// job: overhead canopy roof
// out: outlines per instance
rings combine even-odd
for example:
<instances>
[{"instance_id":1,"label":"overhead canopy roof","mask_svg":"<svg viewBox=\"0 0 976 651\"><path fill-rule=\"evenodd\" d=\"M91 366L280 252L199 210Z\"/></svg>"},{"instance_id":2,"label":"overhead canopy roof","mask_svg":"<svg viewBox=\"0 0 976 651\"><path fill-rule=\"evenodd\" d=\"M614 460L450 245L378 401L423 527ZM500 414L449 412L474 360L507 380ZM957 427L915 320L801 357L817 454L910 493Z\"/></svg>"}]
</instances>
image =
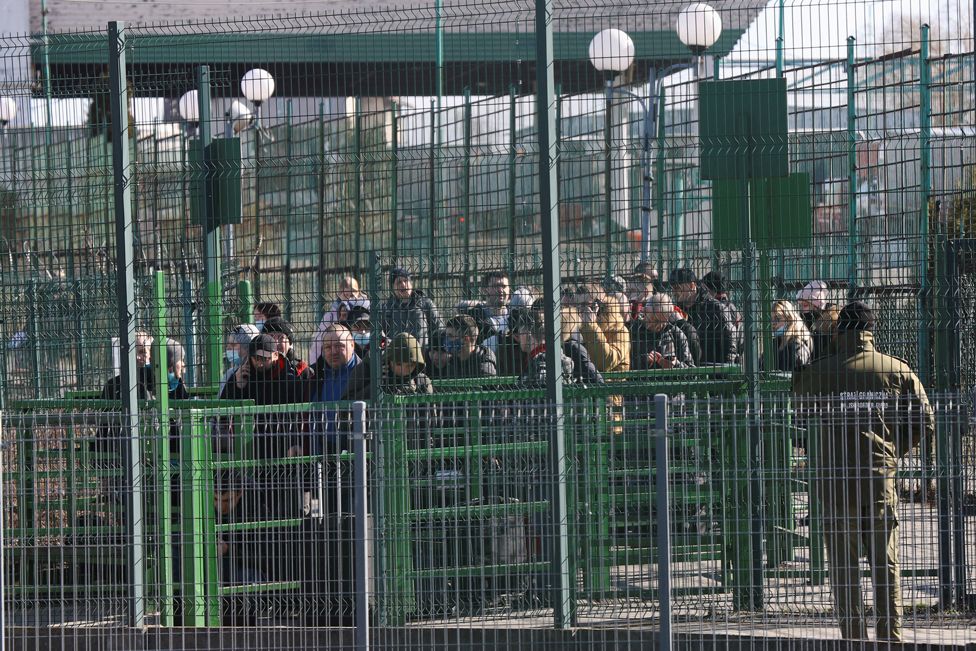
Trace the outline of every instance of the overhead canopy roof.
<instances>
[{"instance_id":1,"label":"overhead canopy roof","mask_svg":"<svg viewBox=\"0 0 976 651\"><path fill-rule=\"evenodd\" d=\"M240 76L251 67L264 67L276 77L276 96L370 96L431 95L437 92L434 32L339 33L335 34L278 32L160 34L135 31L128 37L127 64L134 94L146 96L177 96L194 86L195 67L204 64L211 66L211 76L216 96L238 96ZM462 94L466 88L475 94L507 94L513 86L520 93L533 93L535 74L535 38L532 32L445 32L444 37L444 94ZM103 34L53 34L48 39L53 91L60 96L93 94L91 80L107 74L108 41ZM588 46L594 31L562 31L554 34L555 77L564 94L598 89L604 81L588 60ZM690 54L672 30L628 31L634 41L637 57L633 82L645 79L648 69L690 59ZM723 56L731 50L744 29L727 27L708 54ZM35 65L41 65L43 48L36 40L31 50Z\"/></svg>"}]
</instances>

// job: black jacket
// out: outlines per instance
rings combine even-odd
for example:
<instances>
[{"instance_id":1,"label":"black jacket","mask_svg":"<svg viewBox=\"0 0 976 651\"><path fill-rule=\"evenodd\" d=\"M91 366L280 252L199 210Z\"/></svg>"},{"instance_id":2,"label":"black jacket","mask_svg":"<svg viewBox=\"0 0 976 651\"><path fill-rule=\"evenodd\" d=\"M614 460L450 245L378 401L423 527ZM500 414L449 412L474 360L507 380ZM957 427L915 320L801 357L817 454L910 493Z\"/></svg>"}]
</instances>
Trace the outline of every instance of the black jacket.
<instances>
[{"instance_id":1,"label":"black jacket","mask_svg":"<svg viewBox=\"0 0 976 651\"><path fill-rule=\"evenodd\" d=\"M304 384L299 381L294 366L283 357L279 357L277 365L264 373L258 374L252 365L247 383L242 387L238 387L234 377L230 378L220 396L221 399L236 400L251 400L257 405L278 405L304 402ZM300 419L296 414L268 414L254 417L254 455L260 458L284 456L289 448L302 443Z\"/></svg>"},{"instance_id":2,"label":"black jacket","mask_svg":"<svg viewBox=\"0 0 976 651\"><path fill-rule=\"evenodd\" d=\"M738 343L738 326L721 303L708 295L703 288L699 288L695 302L688 306L681 306L688 316L688 320L697 332L701 343L702 353L697 365L716 364L730 364L737 363L739 358Z\"/></svg>"},{"instance_id":3,"label":"black jacket","mask_svg":"<svg viewBox=\"0 0 976 651\"><path fill-rule=\"evenodd\" d=\"M137 368L137 392L139 400L155 399L155 371L150 367ZM101 393L101 399L108 400L121 400L121 376L115 376L106 382ZM182 423L178 417L170 420L170 449L173 454L178 454L181 446ZM186 400L190 398L189 392L181 379L175 390L167 392L170 400ZM99 429L98 437L105 440L114 439L118 440L121 436L121 428L105 426ZM103 442L99 447L107 450L107 444ZM119 445L114 447L120 447L122 441L118 441Z\"/></svg>"},{"instance_id":4,"label":"black jacket","mask_svg":"<svg viewBox=\"0 0 976 651\"><path fill-rule=\"evenodd\" d=\"M498 369L498 375L503 376L520 376L524 373L528 366L529 358L527 354L523 352L519 344L510 331L499 337L496 358Z\"/></svg>"},{"instance_id":5,"label":"black jacket","mask_svg":"<svg viewBox=\"0 0 976 651\"><path fill-rule=\"evenodd\" d=\"M807 365L812 361L813 355L812 346L794 339L782 347L781 337L774 337L776 371L793 372Z\"/></svg>"},{"instance_id":6,"label":"black jacket","mask_svg":"<svg viewBox=\"0 0 976 651\"><path fill-rule=\"evenodd\" d=\"M563 354L572 361L572 377L574 381L579 382L585 385L591 385L604 384L604 379L597 369L583 343L574 336L564 341L562 348Z\"/></svg>"},{"instance_id":7,"label":"black jacket","mask_svg":"<svg viewBox=\"0 0 976 651\"><path fill-rule=\"evenodd\" d=\"M652 352L657 352L672 361L672 368L694 367L693 357L689 348L688 342L682 330L675 323L668 323L662 331L655 332L647 328L644 322L632 322L631 335L631 370L645 370L658 367L649 365L648 354Z\"/></svg>"},{"instance_id":8,"label":"black jacket","mask_svg":"<svg viewBox=\"0 0 976 651\"><path fill-rule=\"evenodd\" d=\"M486 347L479 344L475 348L471 355L466 360L462 360L455 355L451 359L441 376L448 378L470 378L493 377L498 374L496 356Z\"/></svg>"}]
</instances>

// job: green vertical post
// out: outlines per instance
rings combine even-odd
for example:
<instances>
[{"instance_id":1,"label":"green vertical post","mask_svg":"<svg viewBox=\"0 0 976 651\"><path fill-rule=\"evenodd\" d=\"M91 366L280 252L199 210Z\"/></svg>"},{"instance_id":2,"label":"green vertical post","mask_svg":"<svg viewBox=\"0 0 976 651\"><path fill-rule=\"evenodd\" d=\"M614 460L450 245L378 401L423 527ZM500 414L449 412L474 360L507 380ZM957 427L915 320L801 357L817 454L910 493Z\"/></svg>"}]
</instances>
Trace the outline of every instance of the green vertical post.
<instances>
[{"instance_id":1,"label":"green vertical post","mask_svg":"<svg viewBox=\"0 0 976 651\"><path fill-rule=\"evenodd\" d=\"M783 77L785 40L785 0L779 0L778 7L778 33L776 41L776 77Z\"/></svg>"},{"instance_id":2,"label":"green vertical post","mask_svg":"<svg viewBox=\"0 0 976 651\"><path fill-rule=\"evenodd\" d=\"M246 280L238 281L237 292L238 290L238 312L237 316L240 323L249 323L253 316L254 302L254 297L252 283Z\"/></svg>"},{"instance_id":3,"label":"green vertical post","mask_svg":"<svg viewBox=\"0 0 976 651\"><path fill-rule=\"evenodd\" d=\"M673 251L672 268L684 266L684 231L685 227L684 216L684 175L680 173L675 176L674 201L672 215L672 219Z\"/></svg>"},{"instance_id":4,"label":"green vertical post","mask_svg":"<svg viewBox=\"0 0 976 651\"><path fill-rule=\"evenodd\" d=\"M373 437L376 475L376 485L384 488L377 491L372 506L377 529L376 548L374 552L376 583L376 602L379 615L377 623L381 626L390 626L394 624L388 597L391 591L390 569L387 562L388 553L386 485L397 482L396 477L388 477L386 473L387 463L387 430L390 426L389 419L378 419ZM378 329L372 329L369 352L371 392L370 406L378 406L382 372L382 361L380 347L380 335ZM379 257L375 251L371 251L369 257L369 275L367 280L369 296L374 297L380 296L380 283L381 265Z\"/></svg>"},{"instance_id":5,"label":"green vertical post","mask_svg":"<svg viewBox=\"0 0 976 651\"><path fill-rule=\"evenodd\" d=\"M40 341L41 324L38 309L41 304L38 289L38 281L32 277L28 282L27 294L28 298L28 329L32 360L35 370L32 374L33 394L35 399L41 399L41 368L43 370Z\"/></svg>"},{"instance_id":6,"label":"green vertical post","mask_svg":"<svg viewBox=\"0 0 976 651\"><path fill-rule=\"evenodd\" d=\"M222 373L222 336L221 309L222 305L220 233L219 227L214 223L212 171L207 149L211 142L211 109L210 76L209 66L198 66L197 73L199 124L198 146L202 153L200 159L204 169L204 254L206 269L206 282L204 308L205 316L204 346L205 350L207 385L218 386Z\"/></svg>"},{"instance_id":7,"label":"green vertical post","mask_svg":"<svg viewBox=\"0 0 976 651\"><path fill-rule=\"evenodd\" d=\"M142 451L140 435L136 357L136 304L134 282L133 223L131 209L130 161L126 56L126 39L124 22L110 22L108 33L109 65L112 125L114 212L116 251L118 324L121 359L121 396L123 423L123 437L128 443L125 456L125 471L128 487L126 494L126 525L129 581L128 600L128 623L136 629L144 625L145 609L143 482Z\"/></svg>"},{"instance_id":8,"label":"green vertical post","mask_svg":"<svg viewBox=\"0 0 976 651\"><path fill-rule=\"evenodd\" d=\"M430 168L428 194L429 199L428 212L428 250L429 254L428 261L430 265L429 273L433 274L435 268L436 244L437 184L437 117L435 101L431 101L430 128L430 146L428 152L428 160ZM432 279L427 282L432 287Z\"/></svg>"},{"instance_id":9,"label":"green vertical post","mask_svg":"<svg viewBox=\"0 0 976 651\"><path fill-rule=\"evenodd\" d=\"M509 90L509 142L508 197L509 228L508 235L508 265L509 273L513 273L515 268L517 231L516 227L517 215L517 167L517 108L516 89L513 84Z\"/></svg>"},{"instance_id":10,"label":"green vertical post","mask_svg":"<svg viewBox=\"0 0 976 651\"><path fill-rule=\"evenodd\" d=\"M918 311L920 318L918 340L919 378L927 387L931 382L931 331L929 303L930 292L929 265L929 203L931 191L931 67L929 58L930 36L930 29L928 25L921 25L921 47L919 56L920 80L920 137L919 141L920 169L920 252L920 289L918 303Z\"/></svg>"},{"instance_id":11,"label":"green vertical post","mask_svg":"<svg viewBox=\"0 0 976 651\"><path fill-rule=\"evenodd\" d=\"M663 253L664 249L664 189L666 181L665 174L665 114L666 92L664 84L661 84L659 94L657 124L658 130L654 177L656 181L654 185L656 211L657 211L658 234L657 245L657 268L661 277L665 277Z\"/></svg>"},{"instance_id":12,"label":"green vertical post","mask_svg":"<svg viewBox=\"0 0 976 651\"><path fill-rule=\"evenodd\" d=\"M326 254L325 219L326 171L326 145L324 115L324 101L320 101L318 108L317 135L318 166L317 173L317 188L318 192L317 213L318 239L318 254L320 260L325 259ZM316 316L320 317L326 310L326 287L325 264L318 264L316 269L317 277L317 295Z\"/></svg>"},{"instance_id":13,"label":"green vertical post","mask_svg":"<svg viewBox=\"0 0 976 651\"><path fill-rule=\"evenodd\" d=\"M471 298L470 291L471 286L470 243L471 174L472 136L472 116L471 93L470 88L465 87L464 91L463 132L462 195L462 210L463 268L463 279L465 298Z\"/></svg>"},{"instance_id":14,"label":"green vertical post","mask_svg":"<svg viewBox=\"0 0 976 651\"><path fill-rule=\"evenodd\" d=\"M549 370L546 379L547 407L550 411L549 470L551 478L550 527L551 600L555 628L566 629L573 626L575 618L572 597L572 581L570 573L569 532L568 528L566 435L563 408L563 377L561 359L560 261L559 206L558 181L555 164L557 153L555 116L553 31L551 22L552 0L535 0L535 14L537 87L536 100L536 118L538 145L538 183L542 229L543 305L545 316L546 365Z\"/></svg>"},{"instance_id":15,"label":"green vertical post","mask_svg":"<svg viewBox=\"0 0 976 651\"><path fill-rule=\"evenodd\" d=\"M848 185L847 199L848 203L848 298L852 299L858 283L858 276L857 251L859 242L856 203L857 173L856 144L856 80L855 57L855 38L851 35L847 40L847 151Z\"/></svg>"},{"instance_id":16,"label":"green vertical post","mask_svg":"<svg viewBox=\"0 0 976 651\"><path fill-rule=\"evenodd\" d=\"M172 626L174 617L173 563L172 546L173 540L171 528L172 513L171 492L172 471L170 463L168 374L166 309L165 276L162 271L156 271L153 277L153 324L152 331L154 342L152 356L154 363L154 377L157 389L156 399L158 422L154 443L156 449L152 456L157 477L155 501L157 507L155 517L158 565L160 573L158 589L162 622L163 626Z\"/></svg>"},{"instance_id":17,"label":"green vertical post","mask_svg":"<svg viewBox=\"0 0 976 651\"><path fill-rule=\"evenodd\" d=\"M763 355L764 365L763 371L770 372L775 370L775 355L771 353L775 348L771 322L771 309L774 298L772 275L772 263L769 252L765 245L759 254L759 284L760 293L758 318L759 328L762 338L762 351L770 351Z\"/></svg>"},{"instance_id":18,"label":"green vertical post","mask_svg":"<svg viewBox=\"0 0 976 651\"><path fill-rule=\"evenodd\" d=\"M776 41L776 76L781 79L784 75L785 31L785 0L779 0L777 16L778 18L778 33ZM785 250L781 248L777 254L777 264L778 276L781 280L785 278ZM768 302L764 300L762 305L771 307L772 303L771 300L772 296L771 294ZM767 369L771 370L772 366L767 362ZM772 355L765 355L766 359L770 359ZM772 342L772 337L770 333L769 342ZM771 350L768 347L763 350Z\"/></svg>"},{"instance_id":19,"label":"green vertical post","mask_svg":"<svg viewBox=\"0 0 976 651\"><path fill-rule=\"evenodd\" d=\"M361 98L356 96L355 103L354 130L354 172L355 176L354 195L355 243L355 273L358 278L362 272L361 261L362 231L362 192L363 176L362 133L362 119Z\"/></svg>"},{"instance_id":20,"label":"green vertical post","mask_svg":"<svg viewBox=\"0 0 976 651\"><path fill-rule=\"evenodd\" d=\"M398 257L399 245L398 220L398 173L399 169L398 160L399 149L398 144L399 114L399 106L397 102L393 102L391 106L391 195L390 204L391 240L392 257L395 261Z\"/></svg>"},{"instance_id":21,"label":"green vertical post","mask_svg":"<svg viewBox=\"0 0 976 651\"><path fill-rule=\"evenodd\" d=\"M292 163L294 155L293 132L292 116L293 102L289 98L286 103L286 124L285 128L286 138L286 206L284 232L285 246L284 273L284 291L285 295L284 314L285 320L293 321L292 301L291 238L291 231L293 215L293 174Z\"/></svg>"},{"instance_id":22,"label":"green vertical post","mask_svg":"<svg viewBox=\"0 0 976 651\"><path fill-rule=\"evenodd\" d=\"M219 611L216 560L217 556L213 501L214 497L209 422L202 410L191 410L183 413L189 416L189 434L183 437L181 449L181 471L182 485L181 500L182 534L181 539L182 555L181 591L184 610L184 627L207 627L219 625Z\"/></svg>"},{"instance_id":23,"label":"green vertical post","mask_svg":"<svg viewBox=\"0 0 976 651\"><path fill-rule=\"evenodd\" d=\"M604 230L605 262L605 275L609 278L612 274L612 247L613 213L613 122L612 86L608 83L606 90L605 104L604 145L604 201L605 221Z\"/></svg>"},{"instance_id":24,"label":"green vertical post","mask_svg":"<svg viewBox=\"0 0 976 651\"><path fill-rule=\"evenodd\" d=\"M196 382L196 330L194 322L194 289L192 280L187 272L184 263L184 277L181 284L183 313L182 317L183 323L183 333L187 363L186 372L186 381L188 385L195 386Z\"/></svg>"},{"instance_id":25,"label":"green vertical post","mask_svg":"<svg viewBox=\"0 0 976 651\"><path fill-rule=\"evenodd\" d=\"M254 292L256 297L261 297L261 257L260 253L262 220L261 199L262 188L261 183L261 172L263 161L261 153L262 141L262 129L254 129L254 211L254 243L252 249L254 253L251 267ZM248 316L247 323L251 322L253 316Z\"/></svg>"}]
</instances>

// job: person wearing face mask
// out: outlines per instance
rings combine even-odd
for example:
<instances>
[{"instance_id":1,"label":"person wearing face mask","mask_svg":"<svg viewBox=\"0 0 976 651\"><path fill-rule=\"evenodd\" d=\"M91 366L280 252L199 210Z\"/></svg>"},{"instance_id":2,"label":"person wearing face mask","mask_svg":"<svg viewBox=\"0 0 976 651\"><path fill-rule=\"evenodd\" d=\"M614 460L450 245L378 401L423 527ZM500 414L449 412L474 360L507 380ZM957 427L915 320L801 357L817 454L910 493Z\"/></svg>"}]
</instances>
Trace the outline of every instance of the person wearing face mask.
<instances>
[{"instance_id":1,"label":"person wearing face mask","mask_svg":"<svg viewBox=\"0 0 976 651\"><path fill-rule=\"evenodd\" d=\"M479 330L478 324L472 316L462 314L455 316L448 321L446 325L443 349L451 356L448 365L447 376L451 378L472 378L493 377L497 375L497 362L494 354L485 344L478 344Z\"/></svg>"},{"instance_id":2,"label":"person wearing face mask","mask_svg":"<svg viewBox=\"0 0 976 651\"><path fill-rule=\"evenodd\" d=\"M813 339L796 307L790 301L780 300L773 304L771 315L775 356L775 367L777 371L792 372L809 364L813 356Z\"/></svg>"},{"instance_id":3,"label":"person wearing face mask","mask_svg":"<svg viewBox=\"0 0 976 651\"><path fill-rule=\"evenodd\" d=\"M353 276L344 276L340 281L336 296L329 308L323 315L317 331L313 336L308 357L309 363L314 364L322 353L322 343L325 332L330 325L350 320L357 308L364 308L368 315L370 308L370 300L365 292L361 292L358 280ZM348 312L344 318L339 314L343 305Z\"/></svg>"},{"instance_id":4,"label":"person wearing face mask","mask_svg":"<svg viewBox=\"0 0 976 651\"><path fill-rule=\"evenodd\" d=\"M254 324L262 332L264 325L268 319L282 316L281 308L276 304L272 302L260 302L254 305L253 314Z\"/></svg>"},{"instance_id":5,"label":"person wearing face mask","mask_svg":"<svg viewBox=\"0 0 976 651\"><path fill-rule=\"evenodd\" d=\"M259 334L258 328L252 324L241 324L234 327L226 337L224 358L228 368L221 380L218 391L218 395L222 394L227 383L247 359L249 343Z\"/></svg>"},{"instance_id":6,"label":"person wearing face mask","mask_svg":"<svg viewBox=\"0 0 976 651\"><path fill-rule=\"evenodd\" d=\"M372 326L369 309L361 306L355 306L350 309L346 318L340 323L348 328L352 336L355 347L355 351L358 356L365 359L369 353L371 340ZM382 332L380 336L382 348Z\"/></svg>"}]
</instances>

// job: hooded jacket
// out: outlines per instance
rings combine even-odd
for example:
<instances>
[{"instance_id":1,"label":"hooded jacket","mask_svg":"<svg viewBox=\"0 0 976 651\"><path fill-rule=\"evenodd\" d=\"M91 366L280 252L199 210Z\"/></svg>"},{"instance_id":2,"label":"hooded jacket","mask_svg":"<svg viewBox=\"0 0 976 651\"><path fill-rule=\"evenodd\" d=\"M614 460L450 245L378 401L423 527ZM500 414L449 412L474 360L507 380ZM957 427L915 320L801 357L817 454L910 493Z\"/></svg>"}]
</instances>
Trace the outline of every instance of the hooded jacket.
<instances>
[{"instance_id":1,"label":"hooded jacket","mask_svg":"<svg viewBox=\"0 0 976 651\"><path fill-rule=\"evenodd\" d=\"M381 330L391 337L404 331L417 339L421 346L427 346L430 333L445 327L436 307L431 299L418 290L413 290L410 297L407 301L401 301L397 296L391 296L380 307L375 319Z\"/></svg>"}]
</instances>

